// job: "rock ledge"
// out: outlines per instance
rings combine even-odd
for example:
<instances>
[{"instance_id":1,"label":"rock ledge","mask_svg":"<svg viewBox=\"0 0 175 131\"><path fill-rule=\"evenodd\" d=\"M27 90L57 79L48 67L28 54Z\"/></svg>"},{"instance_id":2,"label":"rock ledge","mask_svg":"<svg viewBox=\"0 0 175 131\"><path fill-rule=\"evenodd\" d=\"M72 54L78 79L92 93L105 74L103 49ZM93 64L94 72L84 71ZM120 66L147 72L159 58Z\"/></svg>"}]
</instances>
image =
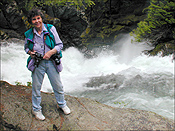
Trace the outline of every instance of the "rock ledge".
<instances>
[{"instance_id":1,"label":"rock ledge","mask_svg":"<svg viewBox=\"0 0 175 131\"><path fill-rule=\"evenodd\" d=\"M53 94L42 93L42 101L43 113L47 119L44 121L39 121L34 118L31 113L31 87L11 85L4 81L0 81L1 87L1 122L0 120L2 130L10 130L8 129L17 130L174 130L174 125L173 120L168 119L149 111L138 110L132 109L114 108L97 102L86 98L78 98L66 95L65 98L69 107L71 108L72 113L69 115L64 115L60 109L57 109L55 98Z\"/></svg>"}]
</instances>

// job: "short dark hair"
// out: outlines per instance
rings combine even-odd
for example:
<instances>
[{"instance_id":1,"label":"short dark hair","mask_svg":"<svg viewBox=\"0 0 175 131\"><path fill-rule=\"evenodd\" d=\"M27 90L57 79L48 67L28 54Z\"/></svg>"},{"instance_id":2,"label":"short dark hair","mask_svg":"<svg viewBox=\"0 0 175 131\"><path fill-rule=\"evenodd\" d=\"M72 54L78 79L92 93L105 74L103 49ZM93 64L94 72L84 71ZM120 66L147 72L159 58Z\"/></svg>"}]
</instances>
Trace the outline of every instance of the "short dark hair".
<instances>
[{"instance_id":1,"label":"short dark hair","mask_svg":"<svg viewBox=\"0 0 175 131\"><path fill-rule=\"evenodd\" d=\"M44 15L41 10L34 8L35 9L31 9L28 13L28 21L31 25L32 23L32 18L39 15L40 17L41 15L41 17L44 21Z\"/></svg>"}]
</instances>

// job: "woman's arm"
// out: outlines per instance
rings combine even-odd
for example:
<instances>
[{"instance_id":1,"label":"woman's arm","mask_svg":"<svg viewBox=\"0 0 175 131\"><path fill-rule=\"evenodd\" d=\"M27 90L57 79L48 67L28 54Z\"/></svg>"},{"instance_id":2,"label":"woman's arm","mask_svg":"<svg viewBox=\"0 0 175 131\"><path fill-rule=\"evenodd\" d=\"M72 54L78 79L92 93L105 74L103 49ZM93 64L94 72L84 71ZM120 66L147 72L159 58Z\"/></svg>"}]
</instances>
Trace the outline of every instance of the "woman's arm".
<instances>
[{"instance_id":1,"label":"woman's arm","mask_svg":"<svg viewBox=\"0 0 175 131\"><path fill-rule=\"evenodd\" d=\"M31 58L34 58L35 56L35 52L29 50L27 42L27 38L25 38L25 42L24 47L25 52L31 56Z\"/></svg>"},{"instance_id":2,"label":"woman's arm","mask_svg":"<svg viewBox=\"0 0 175 131\"><path fill-rule=\"evenodd\" d=\"M54 47L57 51L58 53L62 50L63 46L63 42L61 40L55 27L53 25L52 28L50 30L54 36L55 40L55 47Z\"/></svg>"},{"instance_id":3,"label":"woman's arm","mask_svg":"<svg viewBox=\"0 0 175 131\"><path fill-rule=\"evenodd\" d=\"M58 52L59 53L63 47L63 44L57 32L55 27L53 25L52 28L50 30L54 36L55 42L55 47L51 50L46 53L43 58L44 59L49 60L52 55L57 53Z\"/></svg>"}]
</instances>

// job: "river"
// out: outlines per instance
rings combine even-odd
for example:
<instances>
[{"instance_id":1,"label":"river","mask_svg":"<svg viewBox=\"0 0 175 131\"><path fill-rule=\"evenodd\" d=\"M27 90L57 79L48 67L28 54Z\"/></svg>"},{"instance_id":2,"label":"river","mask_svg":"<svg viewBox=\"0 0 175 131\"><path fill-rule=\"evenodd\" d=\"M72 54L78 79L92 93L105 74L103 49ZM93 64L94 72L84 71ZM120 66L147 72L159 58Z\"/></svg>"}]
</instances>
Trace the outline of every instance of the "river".
<instances>
[{"instance_id":1,"label":"river","mask_svg":"<svg viewBox=\"0 0 175 131\"><path fill-rule=\"evenodd\" d=\"M61 78L66 94L75 96L80 97L85 97L93 99L105 104L115 107L125 108L129 108L145 110L152 111L170 119L174 119L174 62L172 62L172 56L161 57L161 55L155 56L147 56L141 53L144 49L150 49L152 48L144 43L138 43L132 44L130 35L123 35L120 39L115 42L112 46L108 46L94 49L96 56L89 59L84 57L84 55L75 48L71 47L63 51L63 56L62 61L64 69L61 73ZM12 84L21 83L27 86L27 82L31 82L31 72L27 70L26 65L26 60L28 56L25 53L23 47L23 43L11 42L1 42L1 79L8 82ZM42 92L52 92L52 91L49 81L46 75L42 87Z\"/></svg>"}]
</instances>

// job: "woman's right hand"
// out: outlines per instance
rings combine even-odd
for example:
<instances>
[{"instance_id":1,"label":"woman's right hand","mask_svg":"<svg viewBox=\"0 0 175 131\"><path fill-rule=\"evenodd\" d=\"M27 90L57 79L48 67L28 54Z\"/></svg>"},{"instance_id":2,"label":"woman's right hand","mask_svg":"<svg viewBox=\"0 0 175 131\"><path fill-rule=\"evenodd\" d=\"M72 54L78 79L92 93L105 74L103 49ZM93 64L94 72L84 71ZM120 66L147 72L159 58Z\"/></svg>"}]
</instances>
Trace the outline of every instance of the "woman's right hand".
<instances>
[{"instance_id":1,"label":"woman's right hand","mask_svg":"<svg viewBox=\"0 0 175 131\"><path fill-rule=\"evenodd\" d=\"M36 57L35 56L35 53L36 51L33 52L29 50L28 53L31 57L32 58Z\"/></svg>"}]
</instances>

